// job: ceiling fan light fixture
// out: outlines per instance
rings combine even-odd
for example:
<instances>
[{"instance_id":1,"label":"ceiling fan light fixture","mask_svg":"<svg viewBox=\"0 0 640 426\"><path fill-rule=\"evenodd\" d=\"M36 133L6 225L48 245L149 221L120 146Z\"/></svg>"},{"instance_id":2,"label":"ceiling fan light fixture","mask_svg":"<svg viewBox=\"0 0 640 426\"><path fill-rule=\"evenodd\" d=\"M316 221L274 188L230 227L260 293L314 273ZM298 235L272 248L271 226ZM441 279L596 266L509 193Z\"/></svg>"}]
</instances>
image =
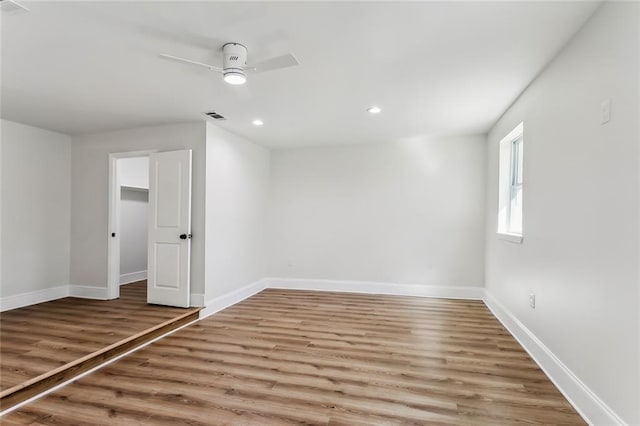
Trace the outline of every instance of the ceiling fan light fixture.
<instances>
[{"instance_id":1,"label":"ceiling fan light fixture","mask_svg":"<svg viewBox=\"0 0 640 426\"><path fill-rule=\"evenodd\" d=\"M226 83L233 85L240 85L245 84L247 80L246 76L243 72L235 71L231 71L229 72L225 72L224 74L224 78L223 78Z\"/></svg>"},{"instance_id":2,"label":"ceiling fan light fixture","mask_svg":"<svg viewBox=\"0 0 640 426\"><path fill-rule=\"evenodd\" d=\"M186 63L203 67L223 75L223 79L227 84L234 85L241 85L246 83L247 79L247 72L252 73L260 73L295 66L300 64L294 55L290 53L274 57L251 65L247 65L247 48L239 43L231 42L223 45L222 49L223 53L222 67L167 54L160 54L160 58ZM0 4L9 1L14 0L0 0Z\"/></svg>"}]
</instances>

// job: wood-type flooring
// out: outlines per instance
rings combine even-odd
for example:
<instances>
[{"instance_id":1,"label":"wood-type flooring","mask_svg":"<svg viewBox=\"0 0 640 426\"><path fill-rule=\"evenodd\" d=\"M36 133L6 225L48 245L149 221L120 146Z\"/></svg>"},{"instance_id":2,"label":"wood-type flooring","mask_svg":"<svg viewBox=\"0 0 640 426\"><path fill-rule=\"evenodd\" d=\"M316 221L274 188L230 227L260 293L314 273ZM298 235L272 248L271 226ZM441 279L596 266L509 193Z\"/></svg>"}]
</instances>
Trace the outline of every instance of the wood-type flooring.
<instances>
[{"instance_id":1,"label":"wood-type flooring","mask_svg":"<svg viewBox=\"0 0 640 426\"><path fill-rule=\"evenodd\" d=\"M500 324L481 301L458 300L268 289L238 304L176 332L3 417L2 424L65 425L78 424L147 425L281 425L296 424L341 425L449 424L453 425L586 424L512 336Z\"/></svg>"},{"instance_id":2,"label":"wood-type flooring","mask_svg":"<svg viewBox=\"0 0 640 426\"><path fill-rule=\"evenodd\" d=\"M72 377L149 340L197 318L199 308L185 309L146 304L146 280L135 283L121 286L119 299L107 301L81 299L69 297L26 307L3 312L0 317L0 405L4 409Z\"/></svg>"}]
</instances>

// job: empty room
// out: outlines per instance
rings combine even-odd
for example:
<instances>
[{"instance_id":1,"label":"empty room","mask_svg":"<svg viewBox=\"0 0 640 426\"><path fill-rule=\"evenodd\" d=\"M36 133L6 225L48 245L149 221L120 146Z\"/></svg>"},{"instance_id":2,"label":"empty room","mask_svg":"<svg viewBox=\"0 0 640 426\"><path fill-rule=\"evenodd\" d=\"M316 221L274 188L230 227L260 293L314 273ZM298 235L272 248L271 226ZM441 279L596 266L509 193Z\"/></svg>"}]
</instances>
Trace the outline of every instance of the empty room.
<instances>
[{"instance_id":1,"label":"empty room","mask_svg":"<svg viewBox=\"0 0 640 426\"><path fill-rule=\"evenodd\" d=\"M407 425L640 425L640 2L630 1L58 1L0 0L0 423L10 425Z\"/></svg>"}]
</instances>

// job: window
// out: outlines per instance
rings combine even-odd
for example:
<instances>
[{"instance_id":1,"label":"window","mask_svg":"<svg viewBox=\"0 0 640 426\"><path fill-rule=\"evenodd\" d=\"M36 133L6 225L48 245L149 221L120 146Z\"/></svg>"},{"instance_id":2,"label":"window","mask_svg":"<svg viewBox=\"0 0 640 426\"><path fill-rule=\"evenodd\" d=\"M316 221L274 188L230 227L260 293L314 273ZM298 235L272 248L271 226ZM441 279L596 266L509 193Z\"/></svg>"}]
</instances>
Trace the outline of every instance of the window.
<instances>
[{"instance_id":1,"label":"window","mask_svg":"<svg viewBox=\"0 0 640 426\"><path fill-rule=\"evenodd\" d=\"M500 145L499 172L499 199L498 222L498 234L504 239L515 242L522 242L523 229L522 225L523 211L523 123L520 123L517 127L501 140Z\"/></svg>"}]
</instances>

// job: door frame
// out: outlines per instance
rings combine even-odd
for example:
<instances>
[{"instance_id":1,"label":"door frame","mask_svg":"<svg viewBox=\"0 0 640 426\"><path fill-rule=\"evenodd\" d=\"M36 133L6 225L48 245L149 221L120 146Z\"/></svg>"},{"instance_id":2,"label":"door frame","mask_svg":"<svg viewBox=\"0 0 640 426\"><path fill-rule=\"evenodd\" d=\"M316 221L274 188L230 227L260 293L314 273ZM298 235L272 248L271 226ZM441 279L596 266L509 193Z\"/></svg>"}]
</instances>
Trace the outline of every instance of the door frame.
<instances>
[{"instance_id":1,"label":"door frame","mask_svg":"<svg viewBox=\"0 0 640 426\"><path fill-rule=\"evenodd\" d=\"M119 298L120 294L120 207L121 202L120 191L119 178L117 170L117 162L119 159L140 157L148 157L153 153L158 152L158 150L144 150L138 151L109 153L108 206L108 223L107 236L108 240L107 263L107 300ZM115 233L116 237L112 237L112 233Z\"/></svg>"}]
</instances>

